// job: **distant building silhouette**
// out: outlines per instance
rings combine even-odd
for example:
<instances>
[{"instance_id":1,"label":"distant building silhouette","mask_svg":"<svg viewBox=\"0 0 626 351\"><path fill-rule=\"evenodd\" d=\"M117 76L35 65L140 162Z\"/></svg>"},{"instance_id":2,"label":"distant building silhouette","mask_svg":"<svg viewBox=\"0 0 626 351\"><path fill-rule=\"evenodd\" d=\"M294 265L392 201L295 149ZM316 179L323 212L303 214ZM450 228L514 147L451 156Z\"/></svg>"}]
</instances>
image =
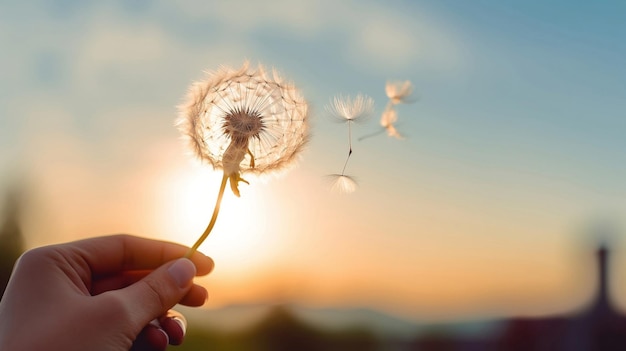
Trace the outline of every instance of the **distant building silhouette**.
<instances>
[{"instance_id":1,"label":"distant building silhouette","mask_svg":"<svg viewBox=\"0 0 626 351\"><path fill-rule=\"evenodd\" d=\"M626 350L626 317L617 312L612 306L609 291L609 249L603 245L597 250L597 260L598 284L595 297L590 307L581 313L570 316L539 318L516 318L508 321L504 332L501 337L497 338L497 350L508 351L522 350L527 351L561 351L611 351Z\"/></svg>"}]
</instances>

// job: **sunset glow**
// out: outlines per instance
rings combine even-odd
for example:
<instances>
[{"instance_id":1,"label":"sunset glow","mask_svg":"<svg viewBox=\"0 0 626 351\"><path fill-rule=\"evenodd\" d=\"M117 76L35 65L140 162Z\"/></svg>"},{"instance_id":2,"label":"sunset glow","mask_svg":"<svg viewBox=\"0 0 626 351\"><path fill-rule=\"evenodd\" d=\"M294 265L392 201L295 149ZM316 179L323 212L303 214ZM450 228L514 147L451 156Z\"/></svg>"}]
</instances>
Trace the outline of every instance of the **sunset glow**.
<instances>
[{"instance_id":1,"label":"sunset glow","mask_svg":"<svg viewBox=\"0 0 626 351\"><path fill-rule=\"evenodd\" d=\"M216 261L215 271L199 281L211 291L207 309L242 303L293 302L311 306L371 308L413 319L456 319L485 316L552 314L576 309L593 295L593 251L602 237L591 224L607 222L620 229L626 212L626 121L624 117L625 45L624 5L616 3L515 1L470 2L448 1L278 1L270 6L256 2L183 0L179 1L51 2L36 0L0 4L0 194L13 187L24 187L27 199L23 216L24 238L29 247L121 232L192 246L209 222L223 174L222 163L199 162L175 124L189 87L207 71L262 63L284 75L302 94L292 101L266 79L258 94L271 90L271 113L276 100L287 99L298 113L311 115L310 138L292 131L278 131L284 117L277 118L273 134L255 139L262 129L258 123L253 137L258 152L277 136L297 135L298 143L290 144L287 171L258 179L246 149L236 150L244 163L232 162L250 184L239 182L240 198L227 188L214 230L199 249ZM626 251L619 229L609 237L615 257L611 288L617 306L626 306ZM337 97L362 96L353 110L344 104L334 112L372 113L361 122L336 123L326 105ZM211 124L219 113L229 105L216 106L213 114L204 115ZM224 151L226 143L210 152L212 158ZM231 98L241 101L244 84ZM219 127L210 137L226 138ZM343 193L332 192L333 180Z\"/></svg>"}]
</instances>

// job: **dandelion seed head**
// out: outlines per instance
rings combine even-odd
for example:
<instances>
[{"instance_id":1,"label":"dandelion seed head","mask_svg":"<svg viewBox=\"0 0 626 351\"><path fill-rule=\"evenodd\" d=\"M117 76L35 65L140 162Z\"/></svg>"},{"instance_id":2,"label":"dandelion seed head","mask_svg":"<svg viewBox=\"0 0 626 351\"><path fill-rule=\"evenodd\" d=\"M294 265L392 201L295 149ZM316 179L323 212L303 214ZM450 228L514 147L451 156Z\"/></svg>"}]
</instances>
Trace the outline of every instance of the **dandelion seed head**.
<instances>
[{"instance_id":1,"label":"dandelion seed head","mask_svg":"<svg viewBox=\"0 0 626 351\"><path fill-rule=\"evenodd\" d=\"M265 127L262 117L258 111L250 110L247 111L236 109L225 116L222 128L224 133L228 135L232 139L237 139L248 140L251 138L259 138Z\"/></svg>"},{"instance_id":2,"label":"dandelion seed head","mask_svg":"<svg viewBox=\"0 0 626 351\"><path fill-rule=\"evenodd\" d=\"M353 177L347 175L341 174L332 174L327 176L331 183L331 191L341 193L347 194L355 192L357 189L358 185L356 181Z\"/></svg>"},{"instance_id":3,"label":"dandelion seed head","mask_svg":"<svg viewBox=\"0 0 626 351\"><path fill-rule=\"evenodd\" d=\"M308 113L308 105L298 89L292 84L283 80L275 69L268 73L262 65L253 68L246 61L240 69L222 67L214 72L208 72L206 80L192 84L183 103L179 107L179 114L176 125L189 142L194 154L201 160L210 164L216 169L223 169L227 175L249 172L259 174L285 168L293 163L309 138Z\"/></svg>"},{"instance_id":4,"label":"dandelion seed head","mask_svg":"<svg viewBox=\"0 0 626 351\"><path fill-rule=\"evenodd\" d=\"M415 102L416 98L412 96L413 92L413 87L412 83L408 80L404 81L390 81L386 83L385 90L387 96L390 100L392 104L407 103Z\"/></svg>"},{"instance_id":5,"label":"dandelion seed head","mask_svg":"<svg viewBox=\"0 0 626 351\"><path fill-rule=\"evenodd\" d=\"M326 107L329 113L340 121L355 122L360 122L370 116L374 108L374 100L370 97L365 96L359 93L354 99L349 96L338 96L333 99L332 104Z\"/></svg>"}]
</instances>

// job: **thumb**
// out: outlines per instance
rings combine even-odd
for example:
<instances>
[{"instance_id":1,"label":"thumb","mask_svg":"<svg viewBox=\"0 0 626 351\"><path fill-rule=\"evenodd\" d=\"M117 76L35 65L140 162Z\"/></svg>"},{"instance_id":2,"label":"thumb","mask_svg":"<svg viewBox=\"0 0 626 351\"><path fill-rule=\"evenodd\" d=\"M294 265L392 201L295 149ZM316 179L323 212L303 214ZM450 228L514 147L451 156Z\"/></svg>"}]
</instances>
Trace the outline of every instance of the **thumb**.
<instances>
[{"instance_id":1,"label":"thumb","mask_svg":"<svg viewBox=\"0 0 626 351\"><path fill-rule=\"evenodd\" d=\"M184 297L192 286L192 281L196 273L196 268L190 259L182 258L164 265L137 282L125 288L118 291L126 302L133 306L131 313L132 322L139 327L143 327L152 320L164 314Z\"/></svg>"}]
</instances>

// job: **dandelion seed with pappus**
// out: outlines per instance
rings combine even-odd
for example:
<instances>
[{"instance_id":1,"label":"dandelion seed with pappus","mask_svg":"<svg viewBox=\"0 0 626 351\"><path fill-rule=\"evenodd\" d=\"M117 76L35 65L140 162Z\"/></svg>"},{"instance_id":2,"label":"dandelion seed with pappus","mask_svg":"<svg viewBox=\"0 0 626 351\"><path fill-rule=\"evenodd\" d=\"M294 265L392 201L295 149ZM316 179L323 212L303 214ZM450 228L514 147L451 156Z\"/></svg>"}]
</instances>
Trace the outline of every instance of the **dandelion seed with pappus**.
<instances>
[{"instance_id":1,"label":"dandelion seed with pappus","mask_svg":"<svg viewBox=\"0 0 626 351\"><path fill-rule=\"evenodd\" d=\"M401 103L411 103L418 100L412 96L413 92L413 84L408 80L403 81L388 81L385 86L385 92L389 100L381 116L380 125L381 123L382 128L375 132L358 138L359 141L381 134L386 131L388 136L400 139L404 138L397 130L395 127L395 123L398 119L396 110L395 110L394 106Z\"/></svg>"},{"instance_id":2,"label":"dandelion seed with pappus","mask_svg":"<svg viewBox=\"0 0 626 351\"><path fill-rule=\"evenodd\" d=\"M358 184L354 177L343 174L332 174L327 176L330 180L331 186L331 191L348 194L356 191Z\"/></svg>"},{"instance_id":3,"label":"dandelion seed with pappus","mask_svg":"<svg viewBox=\"0 0 626 351\"><path fill-rule=\"evenodd\" d=\"M371 115L374 107L374 102L372 98L359 94L354 99L349 96L339 96L334 98L332 104L326 108L338 121L351 123L354 122L361 122Z\"/></svg>"},{"instance_id":4,"label":"dandelion seed with pappus","mask_svg":"<svg viewBox=\"0 0 626 351\"><path fill-rule=\"evenodd\" d=\"M396 110L392 106L388 106L386 110L382 112L380 123L383 128L387 131L388 136L397 138L398 139L403 139L402 135L397 131L394 125L398 118Z\"/></svg>"},{"instance_id":5,"label":"dandelion seed with pappus","mask_svg":"<svg viewBox=\"0 0 626 351\"><path fill-rule=\"evenodd\" d=\"M385 90L386 94L389 99L391 104L410 103L417 101L415 97L412 96L413 92L413 87L412 83L408 80L404 81L390 81L386 83Z\"/></svg>"},{"instance_id":6,"label":"dandelion seed with pappus","mask_svg":"<svg viewBox=\"0 0 626 351\"><path fill-rule=\"evenodd\" d=\"M223 169L223 175L213 214L206 229L187 254L189 258L206 238L212 230L218 215L221 202L227 182L235 196L240 196L239 183L248 183L241 174L265 174L284 169L292 165L309 138L308 113L308 104L293 84L284 81L274 69L270 75L261 65L252 69L247 61L240 69L236 70L229 67L222 67L217 72L209 73L206 80L192 84L184 102L179 108L179 116L176 123L179 129L188 140L192 150L201 161L208 163L215 169Z\"/></svg>"},{"instance_id":7,"label":"dandelion seed with pappus","mask_svg":"<svg viewBox=\"0 0 626 351\"><path fill-rule=\"evenodd\" d=\"M326 108L337 120L348 123L348 129L349 151L341 173L329 175L333 180L332 189L341 192L348 193L355 192L357 185L356 181L351 177L344 174L349 160L352 154L352 132L351 127L352 123L360 122L368 118L371 114L374 108L374 102L372 98L359 94L355 98L339 96L334 98L333 103Z\"/></svg>"},{"instance_id":8,"label":"dandelion seed with pappus","mask_svg":"<svg viewBox=\"0 0 626 351\"><path fill-rule=\"evenodd\" d=\"M399 133L395 127L395 123L397 120L397 113L393 104L388 104L381 116L380 125L383 127L377 131L367 135L358 138L359 141L378 135L386 131L389 137L393 137L399 139L404 139L404 137Z\"/></svg>"}]
</instances>

